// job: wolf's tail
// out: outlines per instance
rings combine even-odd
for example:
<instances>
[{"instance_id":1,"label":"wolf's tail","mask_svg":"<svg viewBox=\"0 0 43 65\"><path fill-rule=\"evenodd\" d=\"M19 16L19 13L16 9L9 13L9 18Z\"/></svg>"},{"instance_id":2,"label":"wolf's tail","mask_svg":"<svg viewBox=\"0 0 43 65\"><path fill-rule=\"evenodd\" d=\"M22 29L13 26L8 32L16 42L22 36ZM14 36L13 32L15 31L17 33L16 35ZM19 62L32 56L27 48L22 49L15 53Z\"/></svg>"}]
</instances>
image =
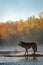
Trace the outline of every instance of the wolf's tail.
<instances>
[{"instance_id":1,"label":"wolf's tail","mask_svg":"<svg viewBox=\"0 0 43 65\"><path fill-rule=\"evenodd\" d=\"M36 44L35 49L34 51L37 52L37 46Z\"/></svg>"}]
</instances>

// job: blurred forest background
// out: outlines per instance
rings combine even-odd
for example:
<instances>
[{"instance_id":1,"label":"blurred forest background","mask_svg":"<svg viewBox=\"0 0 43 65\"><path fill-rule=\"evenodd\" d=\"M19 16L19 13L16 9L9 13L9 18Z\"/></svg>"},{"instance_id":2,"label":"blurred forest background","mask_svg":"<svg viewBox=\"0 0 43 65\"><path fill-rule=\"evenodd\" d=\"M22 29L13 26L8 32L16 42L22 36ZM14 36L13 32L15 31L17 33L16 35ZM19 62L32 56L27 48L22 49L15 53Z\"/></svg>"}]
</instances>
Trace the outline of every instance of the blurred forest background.
<instances>
[{"instance_id":1,"label":"blurred forest background","mask_svg":"<svg viewBox=\"0 0 43 65\"><path fill-rule=\"evenodd\" d=\"M28 17L25 21L21 19L22 20L16 21L10 21L12 20L7 21L4 23L5 22L0 22L0 46L3 45L17 45L18 44L18 40L19 42L20 40L26 42L31 42L32 41L37 43L38 44L43 44L43 12L42 12L40 13L39 13L38 17L32 16Z\"/></svg>"}]
</instances>

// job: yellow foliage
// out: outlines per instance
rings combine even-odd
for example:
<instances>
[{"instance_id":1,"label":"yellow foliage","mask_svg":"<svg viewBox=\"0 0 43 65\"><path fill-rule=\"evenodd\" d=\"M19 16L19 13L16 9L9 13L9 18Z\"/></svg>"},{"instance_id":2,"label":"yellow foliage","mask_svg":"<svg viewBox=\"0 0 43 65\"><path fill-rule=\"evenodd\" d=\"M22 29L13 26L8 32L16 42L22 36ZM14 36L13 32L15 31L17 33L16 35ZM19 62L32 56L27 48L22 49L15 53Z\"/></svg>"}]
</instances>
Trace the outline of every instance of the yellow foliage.
<instances>
[{"instance_id":1,"label":"yellow foliage","mask_svg":"<svg viewBox=\"0 0 43 65\"><path fill-rule=\"evenodd\" d=\"M9 35L18 35L18 32L20 34L24 33L25 34L29 34L31 30L37 29L40 30L38 29L43 30L43 18L39 18L31 17L31 20L30 18L24 21L23 20L19 20L18 22L7 23L9 22L4 23L0 23L0 34L2 39L6 39L9 38Z\"/></svg>"}]
</instances>

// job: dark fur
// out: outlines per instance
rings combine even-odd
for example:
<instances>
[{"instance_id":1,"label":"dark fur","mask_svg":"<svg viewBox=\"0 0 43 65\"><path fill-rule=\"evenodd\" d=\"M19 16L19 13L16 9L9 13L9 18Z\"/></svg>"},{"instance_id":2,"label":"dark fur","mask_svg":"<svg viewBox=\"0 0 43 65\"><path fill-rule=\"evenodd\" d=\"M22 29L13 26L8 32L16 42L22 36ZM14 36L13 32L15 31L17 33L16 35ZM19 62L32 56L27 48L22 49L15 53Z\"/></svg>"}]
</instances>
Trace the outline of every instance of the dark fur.
<instances>
[{"instance_id":1,"label":"dark fur","mask_svg":"<svg viewBox=\"0 0 43 65\"><path fill-rule=\"evenodd\" d=\"M35 42L27 43L21 41L20 40L18 45L24 48L25 48L26 52L25 50L25 55L27 53L28 55L28 49L32 48L34 52L34 55L37 50L37 44Z\"/></svg>"}]
</instances>

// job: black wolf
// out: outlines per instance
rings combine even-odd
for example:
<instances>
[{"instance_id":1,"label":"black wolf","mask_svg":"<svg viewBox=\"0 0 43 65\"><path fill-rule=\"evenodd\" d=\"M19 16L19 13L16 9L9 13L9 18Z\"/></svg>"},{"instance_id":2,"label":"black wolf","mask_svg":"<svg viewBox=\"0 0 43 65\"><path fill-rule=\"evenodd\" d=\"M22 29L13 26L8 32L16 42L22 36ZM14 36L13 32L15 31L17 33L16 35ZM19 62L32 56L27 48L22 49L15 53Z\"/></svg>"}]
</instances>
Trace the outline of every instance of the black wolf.
<instances>
[{"instance_id":1,"label":"black wolf","mask_svg":"<svg viewBox=\"0 0 43 65\"><path fill-rule=\"evenodd\" d=\"M28 49L32 48L34 52L34 55L36 51L37 53L37 44L34 42L26 43L21 41L20 40L18 45L24 48L25 48L25 55L27 53L28 55Z\"/></svg>"}]
</instances>

